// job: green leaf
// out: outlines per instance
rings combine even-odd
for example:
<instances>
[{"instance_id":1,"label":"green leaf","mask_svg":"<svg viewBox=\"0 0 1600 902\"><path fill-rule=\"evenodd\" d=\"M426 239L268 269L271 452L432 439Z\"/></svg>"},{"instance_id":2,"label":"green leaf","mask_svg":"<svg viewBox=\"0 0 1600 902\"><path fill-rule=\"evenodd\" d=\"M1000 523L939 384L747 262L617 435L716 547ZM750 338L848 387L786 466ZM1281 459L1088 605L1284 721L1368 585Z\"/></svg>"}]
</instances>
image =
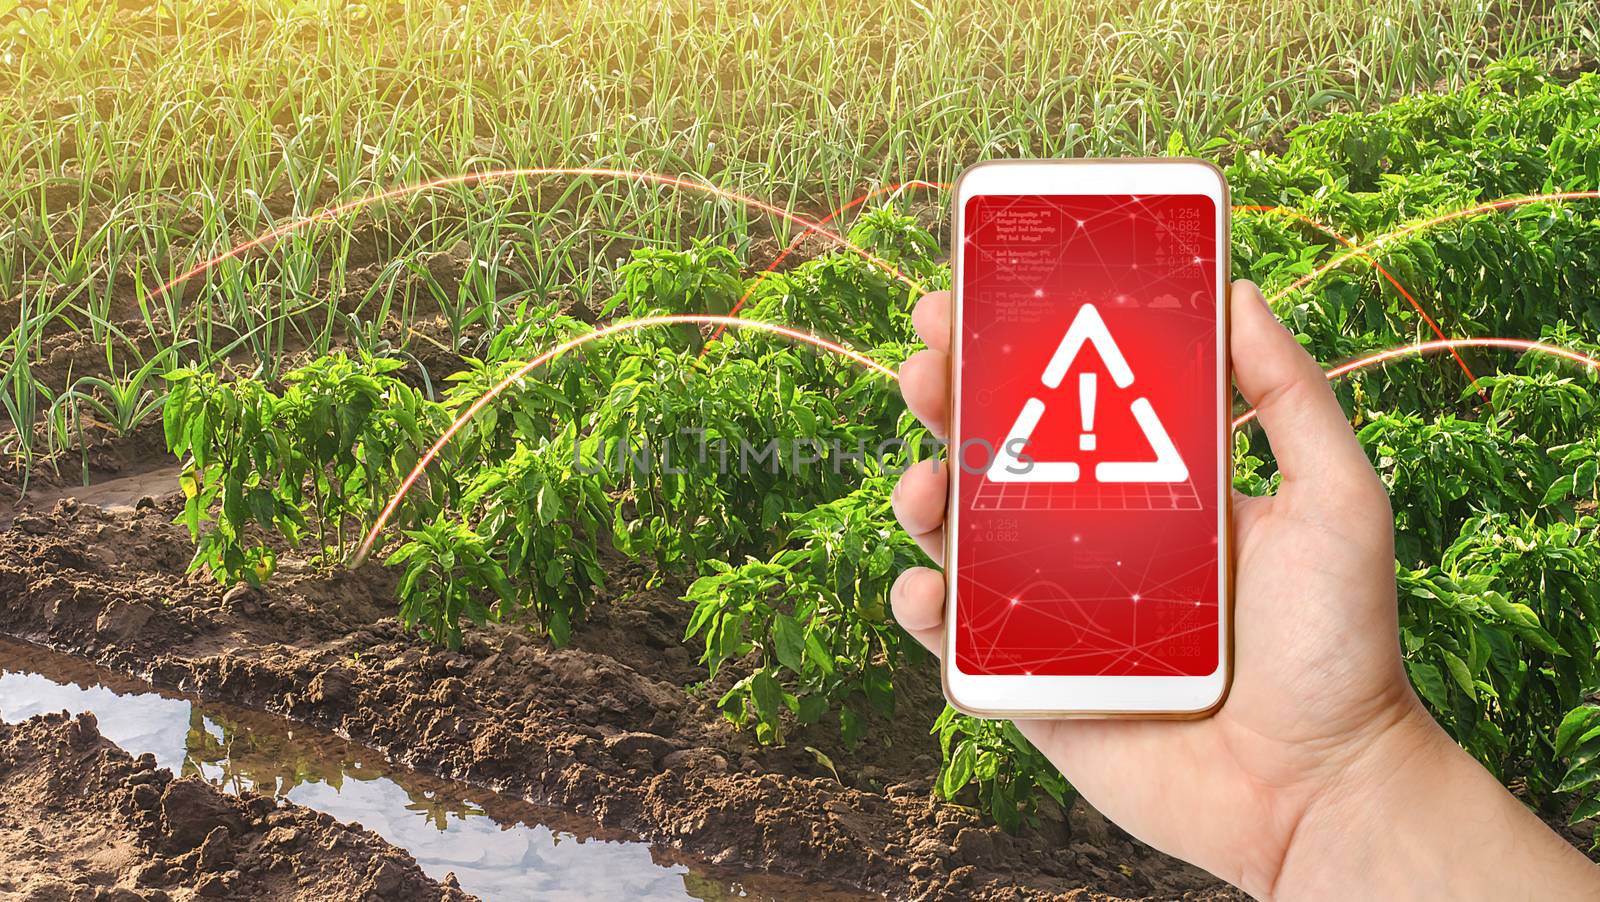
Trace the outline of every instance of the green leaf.
<instances>
[{"instance_id":1,"label":"green leaf","mask_svg":"<svg viewBox=\"0 0 1600 902\"><path fill-rule=\"evenodd\" d=\"M1426 662L1408 661L1407 667L1413 682L1421 695L1437 711L1448 711L1450 707L1449 695L1442 676L1437 667Z\"/></svg>"},{"instance_id":2,"label":"green leaf","mask_svg":"<svg viewBox=\"0 0 1600 902\"><path fill-rule=\"evenodd\" d=\"M568 613L565 609L557 608L551 614L548 629L552 642L559 647L564 647L569 643L571 634L571 626Z\"/></svg>"},{"instance_id":3,"label":"green leaf","mask_svg":"<svg viewBox=\"0 0 1600 902\"><path fill-rule=\"evenodd\" d=\"M773 618L773 650L781 664L797 674L803 674L805 670L805 642L801 628L792 617L779 611Z\"/></svg>"},{"instance_id":4,"label":"green leaf","mask_svg":"<svg viewBox=\"0 0 1600 902\"><path fill-rule=\"evenodd\" d=\"M252 488L247 495L248 505L252 515L257 523L264 529L274 529L276 514L276 503L270 491L260 488Z\"/></svg>"},{"instance_id":5,"label":"green leaf","mask_svg":"<svg viewBox=\"0 0 1600 902\"><path fill-rule=\"evenodd\" d=\"M804 637L806 657L815 666L825 674L830 675L834 673L834 666L833 655L824 645L818 634L819 630L814 628L807 630Z\"/></svg>"},{"instance_id":6,"label":"green leaf","mask_svg":"<svg viewBox=\"0 0 1600 902\"><path fill-rule=\"evenodd\" d=\"M1587 730L1591 723L1600 722L1600 706L1586 705L1574 709L1568 712L1557 729L1555 741L1555 753L1557 757L1565 757L1573 751L1577 738Z\"/></svg>"},{"instance_id":7,"label":"green leaf","mask_svg":"<svg viewBox=\"0 0 1600 902\"><path fill-rule=\"evenodd\" d=\"M539 488L536 499L536 513L541 525L547 525L555 521L561 514L561 505L559 497L549 484L543 484Z\"/></svg>"},{"instance_id":8,"label":"green leaf","mask_svg":"<svg viewBox=\"0 0 1600 902\"><path fill-rule=\"evenodd\" d=\"M977 752L973 740L967 739L957 744L944 769L940 775L938 784L939 794L947 800L953 799L972 779L975 768Z\"/></svg>"},{"instance_id":9,"label":"green leaf","mask_svg":"<svg viewBox=\"0 0 1600 902\"><path fill-rule=\"evenodd\" d=\"M1574 481L1573 475L1562 475L1552 481L1541 500L1540 505L1544 507L1549 507L1563 500L1572 492Z\"/></svg>"},{"instance_id":10,"label":"green leaf","mask_svg":"<svg viewBox=\"0 0 1600 902\"><path fill-rule=\"evenodd\" d=\"M816 694L814 695L804 695L799 698L796 714L797 719L800 723L809 725L818 722L829 707L829 699L826 695Z\"/></svg>"},{"instance_id":11,"label":"green leaf","mask_svg":"<svg viewBox=\"0 0 1600 902\"><path fill-rule=\"evenodd\" d=\"M815 759L832 773L836 781L841 783L837 769L829 756L820 750L812 746L805 746L805 750L811 753Z\"/></svg>"},{"instance_id":12,"label":"green leaf","mask_svg":"<svg viewBox=\"0 0 1600 902\"><path fill-rule=\"evenodd\" d=\"M722 610L722 597L714 592L719 586L712 577L704 577L694 582L685 598L699 598L683 636L684 640L688 640L701 632L711 622L711 618Z\"/></svg>"},{"instance_id":13,"label":"green leaf","mask_svg":"<svg viewBox=\"0 0 1600 902\"><path fill-rule=\"evenodd\" d=\"M775 725L778 723L783 702L783 692L779 683L766 669L756 671L751 680L751 695L758 717L764 722Z\"/></svg>"},{"instance_id":14,"label":"green leaf","mask_svg":"<svg viewBox=\"0 0 1600 902\"><path fill-rule=\"evenodd\" d=\"M1557 792L1575 792L1591 785L1600 779L1600 755L1569 770L1557 788Z\"/></svg>"},{"instance_id":15,"label":"green leaf","mask_svg":"<svg viewBox=\"0 0 1600 902\"><path fill-rule=\"evenodd\" d=\"M853 748L864 735L864 722L852 709L845 707L840 709L840 718L841 736L847 747Z\"/></svg>"},{"instance_id":16,"label":"green leaf","mask_svg":"<svg viewBox=\"0 0 1600 902\"><path fill-rule=\"evenodd\" d=\"M223 514L229 525L236 533L244 528L249 518L249 513L244 499L243 486L238 480L230 476L227 479L224 493Z\"/></svg>"},{"instance_id":17,"label":"green leaf","mask_svg":"<svg viewBox=\"0 0 1600 902\"><path fill-rule=\"evenodd\" d=\"M992 791L990 802L990 813L998 825L1008 834L1015 834L1021 827L1021 814L1017 801L1012 795L1013 790L1006 784L1001 783L995 785Z\"/></svg>"},{"instance_id":18,"label":"green leaf","mask_svg":"<svg viewBox=\"0 0 1600 902\"><path fill-rule=\"evenodd\" d=\"M1457 683L1469 697L1476 698L1476 689L1472 676L1465 663L1456 655L1447 650L1443 650L1441 654L1450 673Z\"/></svg>"},{"instance_id":19,"label":"green leaf","mask_svg":"<svg viewBox=\"0 0 1600 902\"><path fill-rule=\"evenodd\" d=\"M1568 821L1569 825L1575 825L1589 819L1600 815L1600 796L1596 796L1585 799L1575 808Z\"/></svg>"},{"instance_id":20,"label":"green leaf","mask_svg":"<svg viewBox=\"0 0 1600 902\"><path fill-rule=\"evenodd\" d=\"M863 687L874 708L886 715L893 713L895 697L889 669L878 665L867 665L862 671Z\"/></svg>"}]
</instances>

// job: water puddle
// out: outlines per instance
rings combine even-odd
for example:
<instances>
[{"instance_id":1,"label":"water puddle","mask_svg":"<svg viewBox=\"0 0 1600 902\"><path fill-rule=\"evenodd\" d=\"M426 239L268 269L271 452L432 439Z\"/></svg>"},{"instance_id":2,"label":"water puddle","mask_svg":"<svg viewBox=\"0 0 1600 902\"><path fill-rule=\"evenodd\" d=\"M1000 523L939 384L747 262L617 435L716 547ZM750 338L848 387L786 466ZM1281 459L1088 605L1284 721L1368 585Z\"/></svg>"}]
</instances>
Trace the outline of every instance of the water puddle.
<instances>
[{"instance_id":1,"label":"water puddle","mask_svg":"<svg viewBox=\"0 0 1600 902\"><path fill-rule=\"evenodd\" d=\"M94 712L102 734L135 756L148 752L176 774L200 776L231 793L250 788L367 827L413 855L426 873L438 880L453 871L464 890L491 901L616 898L647 900L720 900L859 899L863 896L782 878L717 869L563 813L391 765L379 754L326 732L268 714L170 692L36 646L0 639L0 719L12 723L46 712Z\"/></svg>"},{"instance_id":2,"label":"water puddle","mask_svg":"<svg viewBox=\"0 0 1600 902\"><path fill-rule=\"evenodd\" d=\"M71 485L59 487L31 488L26 497L36 510L47 511L59 500L70 498L81 504L92 504L113 512L132 512L139 500L145 497L158 498L179 490L180 465L169 463L152 469L95 482L89 485Z\"/></svg>"}]
</instances>

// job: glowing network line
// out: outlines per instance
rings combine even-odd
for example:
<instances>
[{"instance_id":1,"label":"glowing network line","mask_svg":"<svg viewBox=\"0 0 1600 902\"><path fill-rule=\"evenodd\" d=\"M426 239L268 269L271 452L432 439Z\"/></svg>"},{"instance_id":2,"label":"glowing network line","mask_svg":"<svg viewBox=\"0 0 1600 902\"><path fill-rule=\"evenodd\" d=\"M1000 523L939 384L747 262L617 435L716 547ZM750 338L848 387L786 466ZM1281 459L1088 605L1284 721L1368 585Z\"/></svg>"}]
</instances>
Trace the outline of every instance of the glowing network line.
<instances>
[{"instance_id":1,"label":"glowing network line","mask_svg":"<svg viewBox=\"0 0 1600 902\"><path fill-rule=\"evenodd\" d=\"M915 179L880 187L861 194L816 222L820 225L826 225L838 217L875 197L887 194L896 194L909 188L923 188L931 190L949 190L954 186L950 183ZM1350 248L1357 248L1356 244L1337 230L1294 208L1276 205L1232 205L1233 212L1253 212L1288 216L1313 227ZM759 273L729 312L730 316L737 315L763 280L777 269L813 231L808 229L791 239L782 252ZM1360 257L1365 260L1389 281L1429 325L1440 339L1447 338L1438 325L1396 278L1372 256L1361 252ZM716 340L726 329L720 325L709 337L710 342ZM1458 355L1457 359L1470 378L1476 378Z\"/></svg>"},{"instance_id":2,"label":"glowing network line","mask_svg":"<svg viewBox=\"0 0 1600 902\"><path fill-rule=\"evenodd\" d=\"M1569 348L1525 339L1485 337L1479 338L1449 339L1423 342L1391 348L1324 370L1325 377L1331 381L1356 371L1402 358L1461 348L1483 347L1545 354L1573 362L1600 373L1600 360ZM1255 419L1259 409L1253 408L1233 421L1233 428L1237 429Z\"/></svg>"},{"instance_id":3,"label":"glowing network line","mask_svg":"<svg viewBox=\"0 0 1600 902\"><path fill-rule=\"evenodd\" d=\"M838 354L870 370L895 380L899 378L896 371L851 348L808 332L780 324L721 315L699 314L666 314L612 323L567 340L517 368L475 401L455 419L421 457L399 486L367 533L355 554L351 566L358 565L367 555L387 522L412 486L452 437L493 399L531 372L564 353L605 337L655 326L686 323L748 328L779 335Z\"/></svg>"},{"instance_id":4,"label":"glowing network line","mask_svg":"<svg viewBox=\"0 0 1600 902\"><path fill-rule=\"evenodd\" d=\"M1578 191L1553 192L1504 198L1454 210L1400 227L1353 248L1320 265L1273 295L1269 300L1275 302L1330 271L1340 267L1351 258L1365 255L1402 237L1452 221L1486 212L1503 210L1526 204L1584 199L1600 199L1600 191Z\"/></svg>"},{"instance_id":5,"label":"glowing network line","mask_svg":"<svg viewBox=\"0 0 1600 902\"><path fill-rule=\"evenodd\" d=\"M894 266L826 227L834 218L875 196L913 186L947 190L950 185L916 180L869 191L817 222L757 199L712 185L646 171L595 167L533 167L472 172L410 184L332 206L267 231L206 260L168 280L151 294L152 300L221 263L294 232L380 202L397 199L435 189L502 179L554 176L607 178L661 184L732 200L789 221L803 230L757 278L756 283L779 266L807 235L816 234L856 254L918 292L926 289ZM1488 347L1552 355L1600 372L1600 360L1568 348L1530 340L1498 337L1449 339L1410 293L1370 253L1402 237L1457 219L1531 203L1600 198L1600 191L1572 191L1512 197L1466 207L1397 228L1359 246L1329 226L1291 208L1236 204L1234 211L1286 214L1317 228L1349 248L1272 295L1271 304L1356 257L1368 261L1404 296L1440 339L1387 349L1324 371L1329 380L1396 359L1449 349L1469 377L1476 378L1458 353L1459 348ZM567 341L529 361L470 405L439 437L402 482L359 547L353 563L363 560L404 496L450 439L479 411L523 376L564 352L610 335L676 322L717 326L713 338L729 327L750 328L779 335L837 353L877 373L898 379L897 372L846 346L782 324L741 319L735 315L754 291L754 283L728 315L674 314L613 323ZM1258 415L1254 408L1232 422L1235 429L1248 423Z\"/></svg>"},{"instance_id":6,"label":"glowing network line","mask_svg":"<svg viewBox=\"0 0 1600 902\"><path fill-rule=\"evenodd\" d=\"M486 392L456 418L422 456L394 492L358 548L349 566L358 566L370 552L382 530L407 493L452 437L492 400L531 372L564 353L608 336L655 326L684 323L756 329L814 346L842 356L871 371L898 381L898 372L849 347L804 331L780 324L725 315L695 314L669 314L613 323L567 340L524 364ZM1551 355L1600 372L1600 360L1562 346L1522 339L1498 338L1471 338L1432 341L1395 347L1325 370L1325 377L1331 381L1358 370L1378 366L1397 359L1464 347L1498 348ZM1256 419L1257 410L1253 408L1233 421L1232 428L1237 429Z\"/></svg>"},{"instance_id":7,"label":"glowing network line","mask_svg":"<svg viewBox=\"0 0 1600 902\"><path fill-rule=\"evenodd\" d=\"M838 246L851 251L917 291L926 291L923 287L893 265L818 223L761 200L716 186L648 171L594 167L532 167L480 171L436 178L379 192L331 206L264 232L196 265L165 282L151 294L150 299L155 300L189 279L206 272L217 265L287 235L377 203L398 199L435 189L513 178L564 177L590 177L647 182L701 193L737 202L781 218L811 233L819 234Z\"/></svg>"},{"instance_id":8,"label":"glowing network line","mask_svg":"<svg viewBox=\"0 0 1600 902\"><path fill-rule=\"evenodd\" d=\"M924 188L932 190L947 190L952 187L949 183L914 180L885 186L866 192L854 198L838 209L833 211L818 221L818 225L825 225L847 212L875 197L887 194L896 194L908 188ZM813 231L806 230L795 236L781 252L755 278L729 312L729 316L736 316L764 279L775 271ZM726 326L718 326L709 337L708 342L717 340L725 332ZM701 356L706 352L702 347Z\"/></svg>"},{"instance_id":9,"label":"glowing network line","mask_svg":"<svg viewBox=\"0 0 1600 902\"><path fill-rule=\"evenodd\" d=\"M1331 226L1324 224L1297 210L1289 207L1266 205L1234 205L1233 210L1241 212L1256 212L1287 216L1316 228L1354 251L1359 247L1356 243ZM1440 340L1448 340L1448 336L1415 298L1377 259L1364 252L1354 254L1365 260L1404 297ZM1477 378L1457 349L1450 348L1451 354L1470 381L1476 382ZM1281 298L1285 292L1279 292L1273 299Z\"/></svg>"},{"instance_id":10,"label":"glowing network line","mask_svg":"<svg viewBox=\"0 0 1600 902\"><path fill-rule=\"evenodd\" d=\"M198 264L168 280L152 292L150 300L158 299L179 285L221 263L287 235L371 205L441 188L514 178L562 177L590 177L649 182L732 200L789 221L803 230L757 279L776 269L806 235L815 233L856 254L919 292L924 287L892 265L825 226L831 219L875 196L913 186L949 190L950 184L915 180L866 192L820 221L813 221L756 198L713 185L649 171L601 167L522 167L463 173L405 185L334 205L264 232ZM1331 227L1287 206L1235 205L1234 211L1281 213L1302 220L1346 245L1350 249L1319 266L1272 295L1268 303L1275 303L1308 283L1358 257L1369 261L1412 305L1443 341L1446 335L1409 292L1371 256L1370 252L1402 237L1460 218L1531 203L1600 198L1600 191L1569 191L1512 197L1461 208L1384 233L1358 246ZM731 312L736 313L754 290L753 284ZM1457 354L1458 361L1470 377L1471 372Z\"/></svg>"},{"instance_id":11,"label":"glowing network line","mask_svg":"<svg viewBox=\"0 0 1600 902\"><path fill-rule=\"evenodd\" d=\"M918 292L924 287L892 265L825 226L836 217L875 196L917 186L948 191L949 183L914 180L866 192L819 221L813 221L747 195L704 183L648 171L601 167L523 167L464 173L406 185L337 204L269 230L196 265L165 282L149 296L155 301L177 286L223 262L302 229L381 202L403 198L434 189L512 178L563 177L592 177L649 182L721 197L775 215L803 229L756 279L729 313L737 314L763 278L781 264L806 236L814 233L858 255ZM1449 340L1437 323L1398 281L1369 252L1401 237L1460 218L1536 202L1600 198L1600 191L1571 191L1506 198L1455 210L1396 229L1358 246L1335 229L1289 207L1258 205L1234 205L1234 211L1287 214L1320 230L1349 247L1348 251L1321 265L1268 298L1273 304L1311 281L1357 257L1367 260L1411 305L1443 342ZM1449 349L1468 378L1477 379L1454 345ZM713 340L724 332L726 325L716 328Z\"/></svg>"},{"instance_id":12,"label":"glowing network line","mask_svg":"<svg viewBox=\"0 0 1600 902\"><path fill-rule=\"evenodd\" d=\"M1376 258L1365 252L1352 240L1330 225L1321 222L1294 208L1278 205L1232 205L1233 212L1249 212L1288 216L1321 231L1353 251L1346 258L1358 257L1366 261L1404 297L1440 340L1448 340L1448 336L1417 300ZM875 197L887 194L896 194L908 188L924 188L932 190L951 190L951 183L915 180L884 186L859 195L818 221L818 225L826 225L841 215ZM780 266L813 231L808 229L794 237L783 250L755 278L729 312L729 316L736 316L763 280ZM1451 348L1452 355L1469 380L1476 381L1477 378L1457 349ZM707 341L716 341L727 327L718 326ZM1275 302L1298 286L1292 286L1272 296ZM701 356L707 352L702 347Z\"/></svg>"}]
</instances>

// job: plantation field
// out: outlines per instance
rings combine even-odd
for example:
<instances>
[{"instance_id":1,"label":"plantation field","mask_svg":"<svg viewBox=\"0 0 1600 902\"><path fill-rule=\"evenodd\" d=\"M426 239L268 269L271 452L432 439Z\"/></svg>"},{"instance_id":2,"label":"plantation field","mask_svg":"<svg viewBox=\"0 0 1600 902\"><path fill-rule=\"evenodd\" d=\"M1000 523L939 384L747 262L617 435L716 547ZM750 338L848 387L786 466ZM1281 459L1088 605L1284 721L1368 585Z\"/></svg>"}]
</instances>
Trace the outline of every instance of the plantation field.
<instances>
[{"instance_id":1,"label":"plantation field","mask_svg":"<svg viewBox=\"0 0 1600 902\"><path fill-rule=\"evenodd\" d=\"M125 10L19 5L0 17L0 187L0 383L5 411L0 630L124 671L334 730L408 767L564 809L714 864L813 880L795 895L863 890L899 897L1235 898L1223 883L1145 848L1092 812L1010 725L973 721L944 708L934 668L886 612L894 575L924 559L888 511L896 467L935 449L903 407L891 373L916 347L908 310L921 290L949 285L946 181L978 158L1179 153L1219 160L1234 191L1233 274L1255 280L1310 352L1329 366L1442 336L1524 338L1587 357L1600 356L1600 75L1593 3L1176 3L988 4L505 5L168 4ZM1600 806L1600 436L1597 369L1553 354L1478 346L1355 369L1335 387L1393 498L1405 666L1425 704L1463 746L1584 849ZM1276 470L1258 430L1235 431L1236 488L1270 492ZM826 336L832 350L753 326L632 321L710 313ZM715 449L744 443L776 450L752 467L718 467ZM675 467L616 465L617 448L645 446ZM618 332L553 357L547 353L609 324ZM890 444L882 463L835 453Z\"/></svg>"},{"instance_id":2,"label":"plantation field","mask_svg":"<svg viewBox=\"0 0 1600 902\"><path fill-rule=\"evenodd\" d=\"M159 284L228 246L333 204L430 178L505 167L596 166L655 171L717 186L820 217L867 190L915 180L947 181L972 160L995 156L1159 153L1175 135L1214 156L1278 145L1291 127L1343 109L1367 109L1413 92L1460 87L1491 60L1530 53L1544 71L1569 74L1600 55L1592 3L1485 4L1463 0L1323 0L1317 3L1006 3L596 4L590 3L334 4L296 3L6 4L0 8L0 210L5 392L13 417L44 427L41 452L73 445L53 404L77 377L129 374L171 347L167 363L233 355L282 373L286 351L324 352L337 343L429 353L413 325L455 350L501 328L518 299L597 302L615 289L617 263L633 249L709 241L763 266L795 228L733 201L666 188L595 179L542 178L453 187L385 204L273 242L273 251L218 270L211 281L152 297ZM945 199L906 191L936 226Z\"/></svg>"}]
</instances>

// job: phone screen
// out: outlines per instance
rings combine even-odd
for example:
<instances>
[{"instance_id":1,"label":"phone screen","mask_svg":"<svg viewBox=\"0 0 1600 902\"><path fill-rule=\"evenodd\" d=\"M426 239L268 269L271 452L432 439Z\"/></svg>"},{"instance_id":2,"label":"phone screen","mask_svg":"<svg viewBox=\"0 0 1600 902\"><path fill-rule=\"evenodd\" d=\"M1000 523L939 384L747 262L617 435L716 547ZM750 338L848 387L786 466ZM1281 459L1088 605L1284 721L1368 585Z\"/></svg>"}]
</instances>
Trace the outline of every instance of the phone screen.
<instances>
[{"instance_id":1,"label":"phone screen","mask_svg":"<svg viewBox=\"0 0 1600 902\"><path fill-rule=\"evenodd\" d=\"M957 445L956 659L961 672L978 675L1201 676L1213 673L1219 665L1219 467L1218 268L1215 201L1205 195L984 195L969 198L963 213Z\"/></svg>"}]
</instances>

